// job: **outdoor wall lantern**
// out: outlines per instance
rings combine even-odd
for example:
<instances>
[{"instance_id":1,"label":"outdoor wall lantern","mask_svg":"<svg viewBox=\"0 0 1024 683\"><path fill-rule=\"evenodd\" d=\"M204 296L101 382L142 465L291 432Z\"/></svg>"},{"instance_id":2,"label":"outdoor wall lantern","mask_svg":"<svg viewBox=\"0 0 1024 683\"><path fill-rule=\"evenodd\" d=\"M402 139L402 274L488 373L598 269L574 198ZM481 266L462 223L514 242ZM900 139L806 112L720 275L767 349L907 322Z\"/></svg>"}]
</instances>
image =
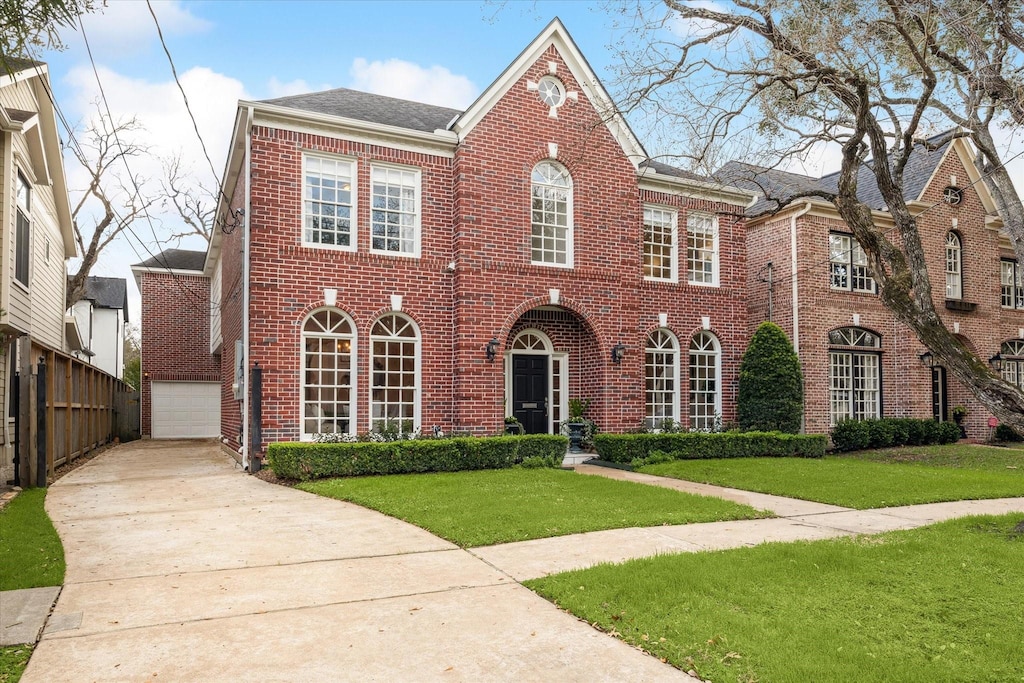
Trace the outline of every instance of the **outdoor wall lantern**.
<instances>
[{"instance_id":1,"label":"outdoor wall lantern","mask_svg":"<svg viewBox=\"0 0 1024 683\"><path fill-rule=\"evenodd\" d=\"M934 355L929 351L927 350L919 355L919 358L923 365L929 368L934 368Z\"/></svg>"},{"instance_id":2,"label":"outdoor wall lantern","mask_svg":"<svg viewBox=\"0 0 1024 683\"><path fill-rule=\"evenodd\" d=\"M1002 370L1003 363L1003 359L1000 353L998 351L995 355L989 358L989 364L994 371L998 373Z\"/></svg>"},{"instance_id":3,"label":"outdoor wall lantern","mask_svg":"<svg viewBox=\"0 0 1024 683\"><path fill-rule=\"evenodd\" d=\"M495 337L486 344L485 351L488 362L493 362L499 345L497 338Z\"/></svg>"},{"instance_id":4,"label":"outdoor wall lantern","mask_svg":"<svg viewBox=\"0 0 1024 683\"><path fill-rule=\"evenodd\" d=\"M612 361L616 363L620 363L624 357L626 348L624 344L618 343L612 347L611 351L611 355Z\"/></svg>"}]
</instances>

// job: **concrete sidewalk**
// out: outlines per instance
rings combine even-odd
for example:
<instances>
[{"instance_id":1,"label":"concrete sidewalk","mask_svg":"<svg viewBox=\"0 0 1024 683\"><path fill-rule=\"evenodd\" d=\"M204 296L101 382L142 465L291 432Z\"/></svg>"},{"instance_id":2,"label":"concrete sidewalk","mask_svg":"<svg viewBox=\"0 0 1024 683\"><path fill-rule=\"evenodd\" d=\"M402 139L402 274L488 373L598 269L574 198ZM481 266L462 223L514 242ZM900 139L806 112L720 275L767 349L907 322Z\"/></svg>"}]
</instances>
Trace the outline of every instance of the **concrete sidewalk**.
<instances>
[{"instance_id":1,"label":"concrete sidewalk","mask_svg":"<svg viewBox=\"0 0 1024 683\"><path fill-rule=\"evenodd\" d=\"M64 543L67 562L66 584L22 680L26 683L65 681L127 681L512 680L617 681L692 680L683 673L566 614L476 557L411 525L356 506L265 483L240 473L212 442L139 442L118 446L58 481L47 494L47 509Z\"/></svg>"}]
</instances>

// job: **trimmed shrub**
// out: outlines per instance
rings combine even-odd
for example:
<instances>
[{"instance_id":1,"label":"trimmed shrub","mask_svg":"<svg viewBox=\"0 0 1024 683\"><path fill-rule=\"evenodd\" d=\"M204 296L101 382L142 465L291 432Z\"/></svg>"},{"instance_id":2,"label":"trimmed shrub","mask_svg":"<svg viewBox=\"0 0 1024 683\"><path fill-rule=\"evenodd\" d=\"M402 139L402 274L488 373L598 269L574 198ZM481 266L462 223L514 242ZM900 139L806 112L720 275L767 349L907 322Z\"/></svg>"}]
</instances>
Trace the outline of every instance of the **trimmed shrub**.
<instances>
[{"instance_id":1,"label":"trimmed shrub","mask_svg":"<svg viewBox=\"0 0 1024 683\"><path fill-rule=\"evenodd\" d=\"M1000 424L995 429L994 437L995 441L1004 442L1019 442L1024 440L1010 425Z\"/></svg>"},{"instance_id":2,"label":"trimmed shrub","mask_svg":"<svg viewBox=\"0 0 1024 683\"><path fill-rule=\"evenodd\" d=\"M845 420L838 423L833 429L831 435L834 449L840 451L864 450L870 447L871 441L871 428L869 424L870 420L861 421Z\"/></svg>"},{"instance_id":3,"label":"trimmed shrub","mask_svg":"<svg viewBox=\"0 0 1024 683\"><path fill-rule=\"evenodd\" d=\"M798 358L789 339L779 326L770 322L764 322L757 329L750 342L740 364L737 404L738 419L741 430L778 431L795 434L800 431L803 408L803 379Z\"/></svg>"},{"instance_id":4,"label":"trimmed shrub","mask_svg":"<svg viewBox=\"0 0 1024 683\"><path fill-rule=\"evenodd\" d=\"M269 444L266 461L277 477L305 480L331 477L508 468L528 460L529 466L559 467L569 444L565 437L549 435L493 437L465 437L384 442L330 443L308 443L286 442Z\"/></svg>"},{"instance_id":5,"label":"trimmed shrub","mask_svg":"<svg viewBox=\"0 0 1024 683\"><path fill-rule=\"evenodd\" d=\"M841 422L834 427L831 434L834 450L845 451L885 448L907 445L913 446L922 445L955 443L960 437L959 426L952 422L937 422L931 419L899 418L883 418L858 421L849 420Z\"/></svg>"},{"instance_id":6,"label":"trimmed shrub","mask_svg":"<svg viewBox=\"0 0 1024 683\"><path fill-rule=\"evenodd\" d=\"M626 463L645 461L655 453L668 454L673 459L703 459L774 456L817 457L823 456L827 446L827 437L823 435L797 435L778 432L743 432L703 433L696 432L668 434L600 434L595 437L595 446L601 459L611 462Z\"/></svg>"}]
</instances>

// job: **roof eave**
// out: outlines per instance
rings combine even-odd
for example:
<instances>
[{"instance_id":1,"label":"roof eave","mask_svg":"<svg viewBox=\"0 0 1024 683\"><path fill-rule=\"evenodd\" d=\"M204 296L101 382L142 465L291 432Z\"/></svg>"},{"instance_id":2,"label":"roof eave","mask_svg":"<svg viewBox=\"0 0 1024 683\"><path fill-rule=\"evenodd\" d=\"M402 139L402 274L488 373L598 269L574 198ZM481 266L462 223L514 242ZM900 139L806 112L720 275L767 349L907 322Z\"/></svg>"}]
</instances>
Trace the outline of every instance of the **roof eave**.
<instances>
[{"instance_id":1,"label":"roof eave","mask_svg":"<svg viewBox=\"0 0 1024 683\"><path fill-rule=\"evenodd\" d=\"M756 200L757 196L754 192L731 186L723 185L659 173L650 167L639 169L637 174L641 188L648 184L649 189L675 191L699 198L703 198L744 207L750 207Z\"/></svg>"}]
</instances>

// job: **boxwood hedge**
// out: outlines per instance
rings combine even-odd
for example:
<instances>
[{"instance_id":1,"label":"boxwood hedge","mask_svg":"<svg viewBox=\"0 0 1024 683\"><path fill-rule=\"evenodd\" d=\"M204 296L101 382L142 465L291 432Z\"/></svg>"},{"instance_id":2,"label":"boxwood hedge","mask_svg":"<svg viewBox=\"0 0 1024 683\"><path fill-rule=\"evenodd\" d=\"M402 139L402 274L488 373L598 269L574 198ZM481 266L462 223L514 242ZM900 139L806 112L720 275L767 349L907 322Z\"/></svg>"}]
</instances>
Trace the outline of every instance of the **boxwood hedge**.
<instances>
[{"instance_id":1,"label":"boxwood hedge","mask_svg":"<svg viewBox=\"0 0 1024 683\"><path fill-rule=\"evenodd\" d=\"M892 447L908 445L913 446L920 445L953 443L961 438L959 426L952 422L940 422L930 419L902 418L882 418L858 421L850 420L841 422L833 428L831 435L835 451L849 451Z\"/></svg>"},{"instance_id":2,"label":"boxwood hedge","mask_svg":"<svg viewBox=\"0 0 1024 683\"><path fill-rule=\"evenodd\" d=\"M495 437L464 437L383 442L330 443L281 442L269 444L266 461L277 477L288 479L305 480L334 477L507 468L515 465L557 467L562 464L568 444L567 437L555 435L528 435Z\"/></svg>"},{"instance_id":3,"label":"boxwood hedge","mask_svg":"<svg viewBox=\"0 0 1024 683\"><path fill-rule=\"evenodd\" d=\"M619 463L629 463L638 459L645 459L656 451L671 455L675 459L703 459L770 456L783 457L823 457L828 444L827 435L800 435L777 432L725 432L721 433L618 434L600 434L595 437L595 447L602 460Z\"/></svg>"}]
</instances>

